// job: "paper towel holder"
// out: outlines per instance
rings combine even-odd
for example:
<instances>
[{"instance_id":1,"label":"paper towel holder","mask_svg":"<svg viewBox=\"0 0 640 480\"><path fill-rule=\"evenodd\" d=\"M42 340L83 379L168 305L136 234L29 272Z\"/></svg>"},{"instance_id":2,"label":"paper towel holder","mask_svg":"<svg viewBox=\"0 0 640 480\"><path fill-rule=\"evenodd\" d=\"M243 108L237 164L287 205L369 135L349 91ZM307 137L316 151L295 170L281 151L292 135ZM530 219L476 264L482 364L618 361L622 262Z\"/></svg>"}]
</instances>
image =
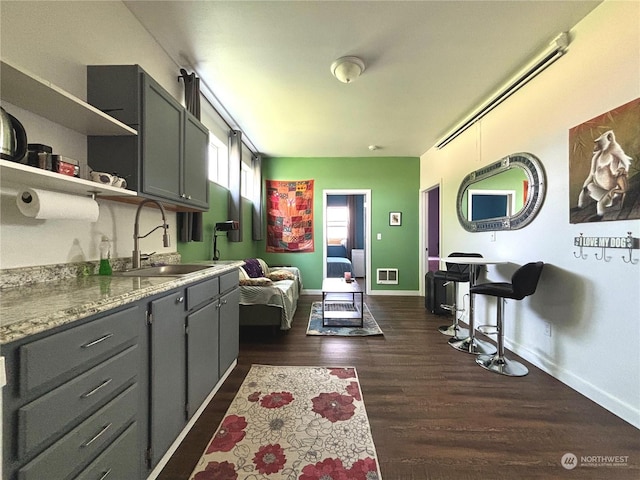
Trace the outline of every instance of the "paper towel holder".
<instances>
[{"instance_id":1,"label":"paper towel holder","mask_svg":"<svg viewBox=\"0 0 640 480\"><path fill-rule=\"evenodd\" d=\"M27 191L23 191L21 195L22 200L26 203L31 203L31 201L33 201L32 195ZM101 192L97 191L87 191L88 195L91 199L95 201L97 197L97 195Z\"/></svg>"}]
</instances>

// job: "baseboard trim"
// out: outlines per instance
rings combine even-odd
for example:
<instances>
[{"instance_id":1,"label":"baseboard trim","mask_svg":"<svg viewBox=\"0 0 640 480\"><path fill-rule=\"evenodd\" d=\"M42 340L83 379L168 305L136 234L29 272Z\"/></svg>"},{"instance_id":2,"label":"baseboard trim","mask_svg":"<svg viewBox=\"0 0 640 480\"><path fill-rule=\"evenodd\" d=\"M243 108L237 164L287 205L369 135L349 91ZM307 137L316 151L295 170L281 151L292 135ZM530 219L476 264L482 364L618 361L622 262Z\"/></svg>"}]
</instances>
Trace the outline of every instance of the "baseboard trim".
<instances>
[{"instance_id":1,"label":"baseboard trim","mask_svg":"<svg viewBox=\"0 0 640 480\"><path fill-rule=\"evenodd\" d=\"M550 375L576 391L609 411L623 420L640 429L640 410L624 402L580 377L559 366L555 363L524 346L505 337L505 347L536 366Z\"/></svg>"},{"instance_id":2,"label":"baseboard trim","mask_svg":"<svg viewBox=\"0 0 640 480\"><path fill-rule=\"evenodd\" d=\"M147 478L147 480L155 480L161 472L186 436L215 395L226 379L237 365L237 358L226 371L202 404L197 410L181 432L160 460L156 466L151 472Z\"/></svg>"}]
</instances>

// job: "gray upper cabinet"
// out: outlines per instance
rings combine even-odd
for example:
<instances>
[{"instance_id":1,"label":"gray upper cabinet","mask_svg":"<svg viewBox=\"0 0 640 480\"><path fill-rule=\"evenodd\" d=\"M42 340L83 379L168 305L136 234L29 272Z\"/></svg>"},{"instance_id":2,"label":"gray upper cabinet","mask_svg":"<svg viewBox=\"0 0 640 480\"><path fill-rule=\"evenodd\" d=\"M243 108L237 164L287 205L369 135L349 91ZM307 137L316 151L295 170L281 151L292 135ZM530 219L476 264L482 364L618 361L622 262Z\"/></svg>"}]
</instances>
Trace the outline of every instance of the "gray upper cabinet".
<instances>
[{"instance_id":1,"label":"gray upper cabinet","mask_svg":"<svg viewBox=\"0 0 640 480\"><path fill-rule=\"evenodd\" d=\"M185 113L184 132L185 143L182 181L182 194L190 204L196 206L204 208L208 208L209 204L209 196L208 173L208 146L209 142L208 138L209 132L203 124L188 112Z\"/></svg>"},{"instance_id":2,"label":"gray upper cabinet","mask_svg":"<svg viewBox=\"0 0 640 480\"><path fill-rule=\"evenodd\" d=\"M143 197L154 198L174 205L183 210L207 210L209 205L208 192L208 130L200 121L186 111L182 105L137 65L122 65L118 66L89 66L87 72L87 99L90 104L125 124L137 129L139 133L138 137L88 136L88 164L95 170L118 174L126 179L128 188L135 190Z\"/></svg>"},{"instance_id":3,"label":"gray upper cabinet","mask_svg":"<svg viewBox=\"0 0 640 480\"><path fill-rule=\"evenodd\" d=\"M155 195L175 201L181 199L181 163L183 140L183 125L185 112L182 106L176 101L154 81L149 77L143 74L143 95L142 124L141 129L143 141L142 146L142 192Z\"/></svg>"}]
</instances>

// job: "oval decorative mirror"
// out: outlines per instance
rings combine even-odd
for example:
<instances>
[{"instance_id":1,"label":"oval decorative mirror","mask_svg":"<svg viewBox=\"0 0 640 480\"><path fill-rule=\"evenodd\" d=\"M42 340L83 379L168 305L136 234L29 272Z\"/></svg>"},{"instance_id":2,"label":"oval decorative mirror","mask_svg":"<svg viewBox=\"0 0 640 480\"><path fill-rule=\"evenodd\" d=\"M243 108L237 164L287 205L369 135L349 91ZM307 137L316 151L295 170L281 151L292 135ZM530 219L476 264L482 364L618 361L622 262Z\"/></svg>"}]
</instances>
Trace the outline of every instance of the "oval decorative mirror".
<instances>
[{"instance_id":1,"label":"oval decorative mirror","mask_svg":"<svg viewBox=\"0 0 640 480\"><path fill-rule=\"evenodd\" d=\"M545 174L541 162L531 153L516 153L503 158L466 176L459 187L456 205L458 218L464 229L471 232L520 229L529 224L535 217L542 205L546 190Z\"/></svg>"}]
</instances>

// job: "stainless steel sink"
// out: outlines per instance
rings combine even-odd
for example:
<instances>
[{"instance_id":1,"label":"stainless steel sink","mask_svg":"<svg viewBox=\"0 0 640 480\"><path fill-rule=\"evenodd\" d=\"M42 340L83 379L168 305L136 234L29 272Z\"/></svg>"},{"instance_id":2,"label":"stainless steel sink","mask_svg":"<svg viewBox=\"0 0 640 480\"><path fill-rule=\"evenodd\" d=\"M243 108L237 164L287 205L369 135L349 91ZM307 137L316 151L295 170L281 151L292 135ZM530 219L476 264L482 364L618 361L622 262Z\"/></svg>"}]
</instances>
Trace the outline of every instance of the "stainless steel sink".
<instances>
[{"instance_id":1,"label":"stainless steel sink","mask_svg":"<svg viewBox=\"0 0 640 480\"><path fill-rule=\"evenodd\" d=\"M172 265L167 265L151 267L145 267L137 269L120 272L115 272L112 274L119 276L175 276L177 277L186 275L212 267L209 265L185 264L170 264Z\"/></svg>"}]
</instances>

